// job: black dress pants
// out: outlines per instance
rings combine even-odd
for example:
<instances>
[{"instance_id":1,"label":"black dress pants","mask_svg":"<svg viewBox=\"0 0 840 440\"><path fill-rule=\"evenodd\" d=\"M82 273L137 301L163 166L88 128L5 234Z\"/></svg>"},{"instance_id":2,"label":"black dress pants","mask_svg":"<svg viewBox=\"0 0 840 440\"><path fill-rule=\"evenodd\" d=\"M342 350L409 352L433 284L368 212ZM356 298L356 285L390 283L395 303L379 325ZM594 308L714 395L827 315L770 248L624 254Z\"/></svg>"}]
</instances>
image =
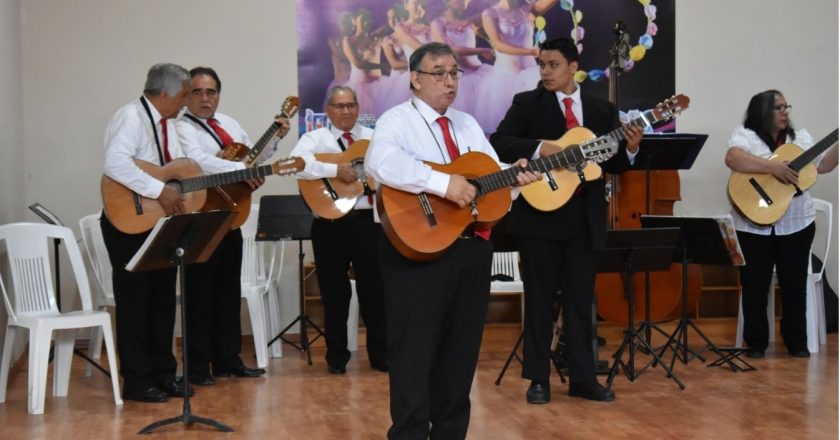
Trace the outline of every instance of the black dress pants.
<instances>
[{"instance_id":1,"label":"black dress pants","mask_svg":"<svg viewBox=\"0 0 840 440\"><path fill-rule=\"evenodd\" d=\"M113 284L116 307L116 329L117 345L120 362L120 374L124 377L124 389L143 390L154 385L162 385L174 379L177 363L172 352L172 346L176 301L175 294L176 268L139 272L128 272L125 267L149 234L126 234L116 229L103 213L101 217L101 226L104 240L113 269Z\"/></svg>"},{"instance_id":2,"label":"black dress pants","mask_svg":"<svg viewBox=\"0 0 840 440\"><path fill-rule=\"evenodd\" d=\"M806 316L806 286L811 245L815 234L814 223L800 231L787 235L761 235L737 231L738 239L747 264L740 268L744 322L743 336L747 346L764 351L769 346L769 324L767 319L768 293L774 265L781 293L782 309L781 332L786 347L790 350L807 350Z\"/></svg>"},{"instance_id":3,"label":"black dress pants","mask_svg":"<svg viewBox=\"0 0 840 440\"><path fill-rule=\"evenodd\" d=\"M369 360L372 365L383 365L387 359L386 327L382 278L377 251L377 242L383 234L380 225L374 222L372 209L352 210L346 216L334 221L316 219L312 226L312 239L317 278L325 312L326 361L331 367L343 367L351 357L347 347L347 325L349 306L352 295L348 272L352 262L356 285L356 290L361 315L366 328L367 336L366 344Z\"/></svg>"},{"instance_id":4,"label":"black dress pants","mask_svg":"<svg viewBox=\"0 0 840 440\"><path fill-rule=\"evenodd\" d=\"M211 363L214 371L227 371L243 365L239 355L241 351L241 268L243 252L243 240L241 231L237 229L227 233L206 263L186 265L187 310L187 327L190 373L209 374Z\"/></svg>"},{"instance_id":5,"label":"black dress pants","mask_svg":"<svg viewBox=\"0 0 840 440\"><path fill-rule=\"evenodd\" d=\"M478 238L460 238L441 258L428 262L417 262L407 259L397 252L383 235L380 251L384 283L390 365L390 404L392 424L388 432L388 439L462 439L466 437L470 414L469 394L477 363L489 297L492 243Z\"/></svg>"}]
</instances>

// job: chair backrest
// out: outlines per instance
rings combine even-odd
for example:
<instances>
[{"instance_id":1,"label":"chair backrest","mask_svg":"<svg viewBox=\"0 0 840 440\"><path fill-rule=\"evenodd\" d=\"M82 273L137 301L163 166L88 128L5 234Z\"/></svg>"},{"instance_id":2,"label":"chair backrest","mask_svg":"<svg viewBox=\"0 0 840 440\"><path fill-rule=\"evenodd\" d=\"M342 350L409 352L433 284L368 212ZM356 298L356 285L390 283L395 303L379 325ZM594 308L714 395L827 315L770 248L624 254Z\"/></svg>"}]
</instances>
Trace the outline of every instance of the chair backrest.
<instances>
[{"instance_id":1,"label":"chair backrest","mask_svg":"<svg viewBox=\"0 0 840 440\"><path fill-rule=\"evenodd\" d=\"M277 247L275 243L271 242L259 242L255 241L258 220L259 204L252 204L249 215L245 222L240 228L243 238L243 254L241 270L241 282L246 285L254 285L273 279L274 273L274 263L277 251ZM270 247L270 257L267 258L264 243L268 243Z\"/></svg>"},{"instance_id":2,"label":"chair backrest","mask_svg":"<svg viewBox=\"0 0 840 440\"><path fill-rule=\"evenodd\" d=\"M80 229L82 237L82 241L88 257L89 262L95 277L95 285L99 294L99 298L98 303L113 304L114 302L113 284L112 280L113 272L108 253L102 234L100 223L100 213L95 213L84 217L79 220Z\"/></svg>"},{"instance_id":3,"label":"chair backrest","mask_svg":"<svg viewBox=\"0 0 840 440\"><path fill-rule=\"evenodd\" d=\"M500 274L510 276L513 281L521 281L519 265L519 252L494 252L491 269L491 275L495 275Z\"/></svg>"},{"instance_id":4,"label":"chair backrest","mask_svg":"<svg viewBox=\"0 0 840 440\"><path fill-rule=\"evenodd\" d=\"M36 223L13 223L0 226L0 242L4 242L8 258L11 281L8 292L3 285L4 301L11 321L22 315L53 315L59 313L56 302L50 255L53 239L59 239L63 242L78 289L83 310L89 311L93 309L88 279L80 251L72 231L68 227Z\"/></svg>"},{"instance_id":5,"label":"chair backrest","mask_svg":"<svg viewBox=\"0 0 840 440\"><path fill-rule=\"evenodd\" d=\"M832 224L833 220L832 205L828 202L821 199L813 198L812 200L818 218L821 214L826 218L823 220L816 218L817 237L824 237L824 240L820 239L819 244L825 247L824 251L821 257L823 263L821 269L817 275L821 278L826 266L830 248L832 231ZM811 252L814 253L818 252L818 240L813 240ZM817 253L818 257L821 254Z\"/></svg>"}]
</instances>

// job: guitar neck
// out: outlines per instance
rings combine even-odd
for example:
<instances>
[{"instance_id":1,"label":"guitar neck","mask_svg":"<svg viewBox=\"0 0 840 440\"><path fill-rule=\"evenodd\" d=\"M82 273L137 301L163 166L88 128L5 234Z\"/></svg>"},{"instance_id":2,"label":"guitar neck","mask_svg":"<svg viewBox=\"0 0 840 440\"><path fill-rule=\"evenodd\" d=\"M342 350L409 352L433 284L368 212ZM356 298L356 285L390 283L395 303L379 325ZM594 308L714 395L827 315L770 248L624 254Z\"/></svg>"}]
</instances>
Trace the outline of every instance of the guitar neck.
<instances>
[{"instance_id":1,"label":"guitar neck","mask_svg":"<svg viewBox=\"0 0 840 440\"><path fill-rule=\"evenodd\" d=\"M274 121L253 146L248 153L244 161L248 165L252 164L260 155L269 141L273 138L275 133L280 129L280 124ZM281 116L287 117L284 112Z\"/></svg>"},{"instance_id":2,"label":"guitar neck","mask_svg":"<svg viewBox=\"0 0 840 440\"><path fill-rule=\"evenodd\" d=\"M225 185L268 176L273 174L272 164L265 165L216 174L201 176L185 179L181 181L181 193L186 193Z\"/></svg>"},{"instance_id":3,"label":"guitar neck","mask_svg":"<svg viewBox=\"0 0 840 440\"><path fill-rule=\"evenodd\" d=\"M833 145L838 141L838 129L836 129L809 149L790 162L788 166L797 172L813 161L818 156Z\"/></svg>"}]
</instances>

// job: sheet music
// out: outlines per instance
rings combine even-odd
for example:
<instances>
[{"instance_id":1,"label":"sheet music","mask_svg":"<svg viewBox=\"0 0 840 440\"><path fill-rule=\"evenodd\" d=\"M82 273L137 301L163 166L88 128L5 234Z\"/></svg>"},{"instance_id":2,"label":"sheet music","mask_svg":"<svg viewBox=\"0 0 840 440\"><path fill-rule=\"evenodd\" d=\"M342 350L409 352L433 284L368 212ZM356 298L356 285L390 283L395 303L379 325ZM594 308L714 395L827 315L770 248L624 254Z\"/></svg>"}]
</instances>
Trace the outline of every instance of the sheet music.
<instances>
[{"instance_id":1,"label":"sheet music","mask_svg":"<svg viewBox=\"0 0 840 440\"><path fill-rule=\"evenodd\" d=\"M160 230L162 229L164 224L172 217L163 217L158 220L144 242L126 266L126 270L130 272L133 270L140 261L147 249L151 246Z\"/></svg>"}]
</instances>

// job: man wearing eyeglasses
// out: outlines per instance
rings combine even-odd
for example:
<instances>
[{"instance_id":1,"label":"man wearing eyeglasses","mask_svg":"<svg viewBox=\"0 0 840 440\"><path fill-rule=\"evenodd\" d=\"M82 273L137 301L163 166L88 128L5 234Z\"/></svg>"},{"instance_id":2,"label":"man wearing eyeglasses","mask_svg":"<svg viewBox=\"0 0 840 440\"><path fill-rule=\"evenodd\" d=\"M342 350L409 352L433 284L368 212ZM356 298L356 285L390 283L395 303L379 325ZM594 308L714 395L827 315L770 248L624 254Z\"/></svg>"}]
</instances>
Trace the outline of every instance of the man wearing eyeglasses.
<instances>
[{"instance_id":1,"label":"man wearing eyeglasses","mask_svg":"<svg viewBox=\"0 0 840 440\"><path fill-rule=\"evenodd\" d=\"M347 347L348 339L347 329L348 311L352 293L348 272L352 263L360 311L366 327L368 357L372 369L388 372L387 343L386 339L382 279L375 246L382 229L374 222L372 209L373 193L359 195L350 213L334 220L315 218L311 233L317 277L325 314L325 329L327 370L331 374L344 374L351 354ZM370 140L373 130L358 124L359 106L354 90L346 86L335 86L327 92L326 112L331 124L304 134L289 155L303 158L306 163L305 169L296 176L301 179L335 178L346 183L354 183L360 176L350 162L334 164L316 160L315 155L322 153L341 153L358 140Z\"/></svg>"},{"instance_id":2,"label":"man wearing eyeglasses","mask_svg":"<svg viewBox=\"0 0 840 440\"><path fill-rule=\"evenodd\" d=\"M264 369L246 367L239 355L241 351L241 325L240 321L241 283L240 275L243 255L243 237L239 228L227 233L207 262L191 265L186 274L189 291L187 331L189 342L189 368L188 377L191 383L198 385L213 385L216 377L259 377L266 373ZM221 90L221 81L216 71L208 67L197 67L190 70L191 82L190 92L187 96L187 110L178 121L176 125L179 140L186 153L196 150L216 160L198 162L206 175L244 168L242 163L221 160L215 157L229 145L235 142L251 147L251 143L247 134L235 119L217 111ZM280 139L288 133L290 125L287 119L278 116L275 120L280 127L276 134L276 140L257 157L254 163L258 163L260 157L269 157L275 152ZM262 182L252 182L256 186Z\"/></svg>"},{"instance_id":3,"label":"man wearing eyeglasses","mask_svg":"<svg viewBox=\"0 0 840 440\"><path fill-rule=\"evenodd\" d=\"M385 292L390 360L390 400L392 424L387 434L390 439L444 438L451 439L465 438L470 418L470 390L477 362L489 297L492 244L488 239L490 231L468 228L442 256L432 261L418 262L405 257L383 236L379 246ZM461 75L453 50L447 45L435 42L420 46L411 56L409 62L411 99L387 111L380 117L365 159L365 168L380 184L415 194L426 193L441 197L465 209L476 197L476 187L462 175L432 170L424 161L446 164L469 152L482 152L498 162L496 154L485 137L482 129L472 116L452 108ZM516 179L522 185L538 180L538 174L522 171Z\"/></svg>"}]
</instances>

